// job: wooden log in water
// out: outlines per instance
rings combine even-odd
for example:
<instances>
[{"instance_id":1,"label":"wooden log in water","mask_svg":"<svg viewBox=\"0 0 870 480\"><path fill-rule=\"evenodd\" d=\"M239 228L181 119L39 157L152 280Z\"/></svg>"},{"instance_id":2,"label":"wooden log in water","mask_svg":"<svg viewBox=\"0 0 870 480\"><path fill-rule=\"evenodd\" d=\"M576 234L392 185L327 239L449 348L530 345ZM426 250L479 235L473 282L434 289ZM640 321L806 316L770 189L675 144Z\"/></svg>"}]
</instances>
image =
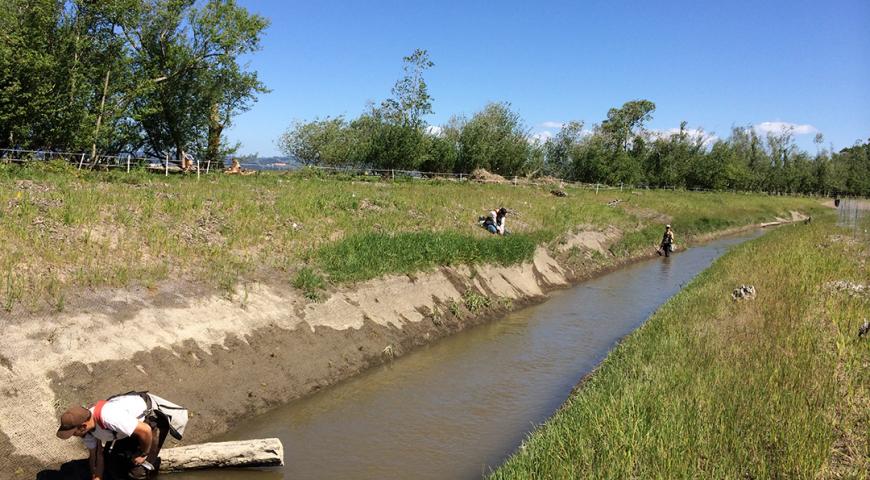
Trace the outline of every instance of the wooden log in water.
<instances>
[{"instance_id":1,"label":"wooden log in water","mask_svg":"<svg viewBox=\"0 0 870 480\"><path fill-rule=\"evenodd\" d=\"M231 467L249 467L280 466L284 464L283 457L283 446L280 440L275 438L209 443L160 450L161 461L160 466L160 472L174 472L186 470Z\"/></svg>"}]
</instances>

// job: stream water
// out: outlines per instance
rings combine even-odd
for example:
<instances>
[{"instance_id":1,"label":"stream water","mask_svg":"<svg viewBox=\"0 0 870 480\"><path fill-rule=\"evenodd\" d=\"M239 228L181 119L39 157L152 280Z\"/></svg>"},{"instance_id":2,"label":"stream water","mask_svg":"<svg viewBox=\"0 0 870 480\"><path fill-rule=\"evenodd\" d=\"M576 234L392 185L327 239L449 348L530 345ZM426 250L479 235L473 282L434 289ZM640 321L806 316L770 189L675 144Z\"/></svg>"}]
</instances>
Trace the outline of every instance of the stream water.
<instances>
[{"instance_id":1,"label":"stream water","mask_svg":"<svg viewBox=\"0 0 870 480\"><path fill-rule=\"evenodd\" d=\"M182 473L170 476L171 480L384 479L470 479L479 478L505 460L535 426L545 421L566 400L572 387L604 358L618 340L640 326L662 303L733 245L761 236L761 231L723 239L672 256L640 262L557 293L545 303L518 311L504 318L445 339L350 380L245 422L241 427L215 440L279 437L285 446L285 468Z\"/></svg>"}]
</instances>

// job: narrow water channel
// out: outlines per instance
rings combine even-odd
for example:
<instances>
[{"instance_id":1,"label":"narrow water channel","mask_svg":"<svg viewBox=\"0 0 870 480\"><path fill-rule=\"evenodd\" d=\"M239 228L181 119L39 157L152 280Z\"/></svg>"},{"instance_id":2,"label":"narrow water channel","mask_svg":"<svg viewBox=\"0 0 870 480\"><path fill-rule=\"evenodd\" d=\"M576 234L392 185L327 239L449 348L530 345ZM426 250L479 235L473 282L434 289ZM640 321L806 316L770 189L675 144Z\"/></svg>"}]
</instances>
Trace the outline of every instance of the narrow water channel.
<instances>
[{"instance_id":1,"label":"narrow water channel","mask_svg":"<svg viewBox=\"0 0 870 480\"><path fill-rule=\"evenodd\" d=\"M211 480L216 478L236 480L321 479L476 479L505 460L533 427L545 421L565 401L572 387L605 357L618 340L638 327L667 299L733 245L762 235L759 231L693 248L674 256L641 262L557 293L545 303L512 313L503 319L448 338L343 383L249 421L218 440L279 437L284 444L286 466L279 469L187 473L170 476L174 480Z\"/></svg>"}]
</instances>

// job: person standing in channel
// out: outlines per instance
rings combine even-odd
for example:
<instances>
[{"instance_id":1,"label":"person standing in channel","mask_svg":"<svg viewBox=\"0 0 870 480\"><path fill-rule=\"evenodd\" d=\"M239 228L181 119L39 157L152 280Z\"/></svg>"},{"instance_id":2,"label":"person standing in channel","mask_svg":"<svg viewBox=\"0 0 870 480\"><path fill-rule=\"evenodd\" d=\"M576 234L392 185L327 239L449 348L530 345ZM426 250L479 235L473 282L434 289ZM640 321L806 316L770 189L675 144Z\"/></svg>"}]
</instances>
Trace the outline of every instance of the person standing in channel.
<instances>
[{"instance_id":1,"label":"person standing in channel","mask_svg":"<svg viewBox=\"0 0 870 480\"><path fill-rule=\"evenodd\" d=\"M661 244L661 248L664 252L664 256L667 257L673 252L674 234L671 225L667 224L662 240Z\"/></svg>"}]
</instances>

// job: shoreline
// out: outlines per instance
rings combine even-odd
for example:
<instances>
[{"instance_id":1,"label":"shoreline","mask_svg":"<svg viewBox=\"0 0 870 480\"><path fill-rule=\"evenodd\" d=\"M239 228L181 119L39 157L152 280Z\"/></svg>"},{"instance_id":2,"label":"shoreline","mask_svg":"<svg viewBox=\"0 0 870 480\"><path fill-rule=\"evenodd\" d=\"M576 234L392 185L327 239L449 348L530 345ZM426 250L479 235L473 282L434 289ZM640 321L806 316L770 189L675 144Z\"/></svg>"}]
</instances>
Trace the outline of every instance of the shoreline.
<instances>
[{"instance_id":1,"label":"shoreline","mask_svg":"<svg viewBox=\"0 0 870 480\"><path fill-rule=\"evenodd\" d=\"M6 339L28 342L29 353L5 360L14 368L0 369L6 379L0 411L0 471L35 471L83 456L79 444L53 440L57 413L69 403L88 401L133 388L149 389L190 408L193 414L185 444L196 443L225 432L244 419L305 396L467 328L498 319L507 312L547 300L549 293L656 255L637 250L629 257L572 265L567 251L553 255L540 246L532 262L510 267L445 267L412 276L395 275L340 289L322 303L312 304L289 289L261 286L250 287L244 307L218 297L194 305L145 308L120 320L104 313L58 315L52 321L63 326L98 327L97 339L78 338L76 333L15 326ZM144 320L155 322L164 331L136 341L112 345L112 350L95 355L86 348L112 339L113 328L122 330ZM604 250L620 238L612 232L596 232L607 241L591 245ZM487 307L475 307L470 291L494 300ZM691 240L695 244L737 232L730 229ZM209 319L207 324L191 325L190 318ZM43 452L46 437L53 447L51 453ZM574 234L574 238L590 235L589 230ZM234 386L215 391L214 384ZM755 224L739 228L745 230L759 227ZM40 374L49 381L38 384Z\"/></svg>"},{"instance_id":2,"label":"shoreline","mask_svg":"<svg viewBox=\"0 0 870 480\"><path fill-rule=\"evenodd\" d=\"M607 476L654 475L666 461L670 472L681 477L765 476L765 472L779 472L794 476L849 477L866 470L866 446L860 439L866 432L866 376L862 375L861 365L866 366L866 345L853 337L866 311L866 300L833 287L843 281L866 282L867 243L831 231L832 219L825 217L821 224L787 228L725 255L655 313L648 322L619 341L607 358L576 383L567 399L553 416L530 432L507 460L485 478L546 478L569 471L575 476L595 474ZM729 294L735 285L754 284L759 294L750 301L735 300ZM825 255L813 255L820 247L830 251ZM744 269L746 262L757 264L758 269Z\"/></svg>"}]
</instances>

